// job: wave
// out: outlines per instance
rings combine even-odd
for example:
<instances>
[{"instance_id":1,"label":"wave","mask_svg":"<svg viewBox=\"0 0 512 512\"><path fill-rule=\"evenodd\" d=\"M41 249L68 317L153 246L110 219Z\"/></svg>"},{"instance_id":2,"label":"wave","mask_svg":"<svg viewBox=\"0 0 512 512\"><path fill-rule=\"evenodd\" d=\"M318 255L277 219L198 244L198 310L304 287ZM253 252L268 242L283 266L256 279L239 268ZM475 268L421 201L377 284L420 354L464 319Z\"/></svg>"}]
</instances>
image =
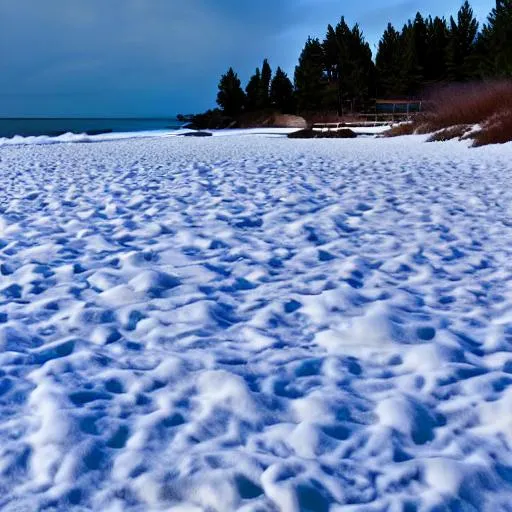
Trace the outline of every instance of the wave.
<instances>
[{"instance_id":1,"label":"wave","mask_svg":"<svg viewBox=\"0 0 512 512\"><path fill-rule=\"evenodd\" d=\"M5 146L34 145L43 145L65 143L87 143L111 141L138 138L148 138L174 136L181 132L185 133L184 130L175 129L173 130L157 130L133 132L119 132L115 133L111 132L98 134L78 133L80 134L70 132L55 136L48 135L30 136L22 136L18 135L9 138L5 137L0 139L0 147Z\"/></svg>"},{"instance_id":2,"label":"wave","mask_svg":"<svg viewBox=\"0 0 512 512\"><path fill-rule=\"evenodd\" d=\"M196 131L185 128L165 130L153 130L133 132L123 132L105 133L93 135L85 133L78 134L70 132L56 136L40 135L42 136L21 136L17 135L11 138L0 138L0 147L7 146L42 145L69 143L87 143L146 138L156 138L182 136ZM297 129L289 128L266 128L241 129L213 130L208 130L214 137L228 137L248 135L270 137L286 137L288 133L295 131Z\"/></svg>"}]
</instances>

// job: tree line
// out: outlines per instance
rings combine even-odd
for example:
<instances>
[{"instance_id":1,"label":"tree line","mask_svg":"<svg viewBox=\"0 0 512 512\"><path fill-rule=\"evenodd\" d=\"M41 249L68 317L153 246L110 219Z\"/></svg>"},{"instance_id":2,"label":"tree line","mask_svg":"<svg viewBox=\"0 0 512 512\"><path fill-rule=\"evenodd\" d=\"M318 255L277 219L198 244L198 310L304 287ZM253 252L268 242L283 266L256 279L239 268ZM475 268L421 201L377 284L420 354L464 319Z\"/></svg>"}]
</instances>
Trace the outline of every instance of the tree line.
<instances>
[{"instance_id":1,"label":"tree line","mask_svg":"<svg viewBox=\"0 0 512 512\"><path fill-rule=\"evenodd\" d=\"M261 68L257 68L255 72L250 78L244 91L241 86L241 81L231 67L226 74L222 76L218 88L217 102L227 116L236 116L243 111L252 112L260 111L269 108L274 108L288 114L295 110L295 95L294 86L284 71L279 66L272 77L272 71L267 59L265 59Z\"/></svg>"},{"instance_id":2,"label":"tree line","mask_svg":"<svg viewBox=\"0 0 512 512\"><path fill-rule=\"evenodd\" d=\"M373 98L416 98L427 88L437 84L512 77L512 0L498 0L481 29L470 5L466 0L455 17L451 16L449 20L440 17L424 16L419 12L399 30L389 23L379 42L375 59L359 25L349 26L343 16L335 26L329 25L323 40L309 37L300 55L292 81L279 66L274 75L266 59L250 78L244 90L236 72L231 68L222 76L218 86L217 102L225 115L234 117L244 112L253 112L273 108L284 113L334 111L341 115L349 111L365 110Z\"/></svg>"}]
</instances>

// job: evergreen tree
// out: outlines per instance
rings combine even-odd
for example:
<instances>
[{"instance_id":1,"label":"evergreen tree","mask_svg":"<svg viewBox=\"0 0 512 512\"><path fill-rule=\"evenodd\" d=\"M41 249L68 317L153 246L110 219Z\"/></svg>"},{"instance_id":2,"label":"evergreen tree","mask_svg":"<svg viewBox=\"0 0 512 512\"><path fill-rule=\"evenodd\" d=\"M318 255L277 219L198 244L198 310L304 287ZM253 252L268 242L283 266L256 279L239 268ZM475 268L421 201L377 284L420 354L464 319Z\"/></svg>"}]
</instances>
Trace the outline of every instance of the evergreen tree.
<instances>
[{"instance_id":1,"label":"evergreen tree","mask_svg":"<svg viewBox=\"0 0 512 512\"><path fill-rule=\"evenodd\" d=\"M339 51L337 38L335 29L329 24L327 28L326 36L323 42L324 64L328 82L331 83L336 82L338 77Z\"/></svg>"},{"instance_id":2,"label":"evergreen tree","mask_svg":"<svg viewBox=\"0 0 512 512\"><path fill-rule=\"evenodd\" d=\"M297 104L299 111L317 111L322 109L323 99L326 83L326 75L324 71L324 58L322 45L318 39L314 39L308 38L304 48L301 53L298 64L295 69L294 79L296 92Z\"/></svg>"},{"instance_id":3,"label":"evergreen tree","mask_svg":"<svg viewBox=\"0 0 512 512\"><path fill-rule=\"evenodd\" d=\"M351 109L358 108L365 102L373 88L374 68L370 46L365 42L364 37L357 24L350 30L343 16L335 29L329 24L323 45L326 73L328 83L327 92L324 102L327 108L336 108L339 115L343 114L344 105L350 103Z\"/></svg>"},{"instance_id":4,"label":"evergreen tree","mask_svg":"<svg viewBox=\"0 0 512 512\"><path fill-rule=\"evenodd\" d=\"M430 15L427 22L426 43L426 58L424 72L424 76L425 82L430 83L438 82L446 79L447 73L446 65L447 51L449 33L445 18L435 17L433 20Z\"/></svg>"},{"instance_id":5,"label":"evergreen tree","mask_svg":"<svg viewBox=\"0 0 512 512\"><path fill-rule=\"evenodd\" d=\"M260 91L261 101L263 108L270 106L270 87L272 76L272 71L267 59L265 59L262 66L261 74Z\"/></svg>"},{"instance_id":6,"label":"evergreen tree","mask_svg":"<svg viewBox=\"0 0 512 512\"><path fill-rule=\"evenodd\" d=\"M324 62L325 80L325 88L323 96L323 100L324 108L330 110L339 110L339 106L341 103L341 85L338 80L338 53L335 30L332 26L328 25L327 33L322 45Z\"/></svg>"},{"instance_id":7,"label":"evergreen tree","mask_svg":"<svg viewBox=\"0 0 512 512\"><path fill-rule=\"evenodd\" d=\"M255 74L251 76L251 77L246 87L246 110L251 112L258 110L262 107L261 102L261 74L259 68L257 68Z\"/></svg>"},{"instance_id":8,"label":"evergreen tree","mask_svg":"<svg viewBox=\"0 0 512 512\"><path fill-rule=\"evenodd\" d=\"M422 16L418 13L414 21L409 20L404 26L400 35L401 45L401 59L400 88L403 95L411 96L417 94L423 86L426 61L426 51L425 42L427 29Z\"/></svg>"},{"instance_id":9,"label":"evergreen tree","mask_svg":"<svg viewBox=\"0 0 512 512\"><path fill-rule=\"evenodd\" d=\"M272 72L267 59L265 59L261 71L257 68L254 75L252 75L246 87L246 111L257 111L270 107L270 87L272 76Z\"/></svg>"},{"instance_id":10,"label":"evergreen tree","mask_svg":"<svg viewBox=\"0 0 512 512\"><path fill-rule=\"evenodd\" d=\"M448 30L445 20L438 17L425 19L418 12L413 22L409 21L399 34L390 23L384 33L379 45L376 61L378 76L378 92L386 97L397 96L411 96L419 93L425 84L441 81L446 78L446 56L448 40Z\"/></svg>"},{"instance_id":11,"label":"evergreen tree","mask_svg":"<svg viewBox=\"0 0 512 512\"><path fill-rule=\"evenodd\" d=\"M427 63L427 54L428 50L427 45L427 24L419 11L415 17L413 24L415 50L417 59L418 71L420 79L420 83L424 82Z\"/></svg>"},{"instance_id":12,"label":"evergreen tree","mask_svg":"<svg viewBox=\"0 0 512 512\"><path fill-rule=\"evenodd\" d=\"M475 75L475 65L474 61L476 36L478 31L478 23L475 17L468 1L466 0L460 9L457 16L457 22L452 16L450 19L450 27L447 62L449 78L454 81L467 81Z\"/></svg>"},{"instance_id":13,"label":"evergreen tree","mask_svg":"<svg viewBox=\"0 0 512 512\"><path fill-rule=\"evenodd\" d=\"M278 66L274 77L272 80L270 90L270 96L271 104L283 113L292 113L294 110L294 92L292 83L285 72Z\"/></svg>"},{"instance_id":14,"label":"evergreen tree","mask_svg":"<svg viewBox=\"0 0 512 512\"><path fill-rule=\"evenodd\" d=\"M417 12L414 21L409 20L400 33L395 30L393 26L389 24L380 41L376 61L378 77L378 92L386 97L397 96L410 96L418 94L426 84L440 81L446 79L446 59L448 40L448 29L445 20L438 17L425 20L421 14Z\"/></svg>"},{"instance_id":15,"label":"evergreen tree","mask_svg":"<svg viewBox=\"0 0 512 512\"><path fill-rule=\"evenodd\" d=\"M351 97L352 109L362 109L370 97L375 95L375 67L372 58L372 53L369 45L365 40L364 35L356 23L351 32L351 37L349 41L350 73L347 77L347 83L346 87Z\"/></svg>"},{"instance_id":16,"label":"evergreen tree","mask_svg":"<svg viewBox=\"0 0 512 512\"><path fill-rule=\"evenodd\" d=\"M348 93L344 88L344 84L343 76L348 73L348 59L350 30L343 16L335 28L331 25L328 25L326 37L323 43L324 59L327 78L327 85L325 93L324 102L325 107L330 110L335 109L341 116L343 112L343 105Z\"/></svg>"},{"instance_id":17,"label":"evergreen tree","mask_svg":"<svg viewBox=\"0 0 512 512\"><path fill-rule=\"evenodd\" d=\"M404 94L404 87L402 81L402 45L400 33L389 23L379 43L376 58L377 84L377 95L388 97L399 96Z\"/></svg>"},{"instance_id":18,"label":"evergreen tree","mask_svg":"<svg viewBox=\"0 0 512 512\"><path fill-rule=\"evenodd\" d=\"M356 110L365 108L367 100L375 95L387 97L418 95L426 85L447 81L467 81L477 76L485 78L512 77L512 0L498 0L480 34L478 34L478 23L469 2L465 0L455 18L451 16L448 24L444 18L430 16L426 19L419 13L405 24L400 33L389 23L380 41L374 65L370 48L357 24L350 29L343 16L336 26L329 25L324 41L308 38L295 69L293 85L280 67L274 77L267 58L248 81L245 96L237 76L231 68L221 79L217 101L226 115L236 115L242 111L244 103L247 111L261 110L272 106L284 112L292 112L296 106L300 112L310 111L337 110L341 116L348 108Z\"/></svg>"},{"instance_id":19,"label":"evergreen tree","mask_svg":"<svg viewBox=\"0 0 512 512\"><path fill-rule=\"evenodd\" d=\"M478 39L478 55L480 59L480 74L486 77L512 77L512 0L501 0L496 2L496 8L493 9L488 17L488 21Z\"/></svg>"},{"instance_id":20,"label":"evergreen tree","mask_svg":"<svg viewBox=\"0 0 512 512\"><path fill-rule=\"evenodd\" d=\"M222 109L224 114L228 116L234 116L238 115L242 112L245 100L245 95L241 87L241 83L237 75L231 67L230 67L226 74L222 75L218 87L217 103Z\"/></svg>"}]
</instances>

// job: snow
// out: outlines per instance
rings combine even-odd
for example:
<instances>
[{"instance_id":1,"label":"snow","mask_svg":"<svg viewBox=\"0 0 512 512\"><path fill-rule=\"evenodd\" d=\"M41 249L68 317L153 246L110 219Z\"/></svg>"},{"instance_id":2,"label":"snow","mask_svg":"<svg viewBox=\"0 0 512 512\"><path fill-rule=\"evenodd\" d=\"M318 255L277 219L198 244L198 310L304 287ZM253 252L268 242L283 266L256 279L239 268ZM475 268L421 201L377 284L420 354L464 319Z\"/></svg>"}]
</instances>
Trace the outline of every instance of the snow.
<instances>
[{"instance_id":1,"label":"snow","mask_svg":"<svg viewBox=\"0 0 512 512\"><path fill-rule=\"evenodd\" d=\"M92 143L123 140L130 139L162 138L182 136L187 134L197 132L194 130L183 128L175 130L156 130L133 132L117 132L111 133L90 135L86 133L67 133L56 136L41 135L41 136L17 136L9 138L0 137L0 147L5 146L48 145L52 144L75 143ZM244 135L271 137L282 137L299 130L295 128L252 128L250 129L234 129L208 130L214 137L221 137L246 136Z\"/></svg>"},{"instance_id":2,"label":"snow","mask_svg":"<svg viewBox=\"0 0 512 512\"><path fill-rule=\"evenodd\" d=\"M141 137L96 143L3 145L0 154L0 510L9 512L30 510L179 511L205 510L372 511L511 510L512 496L512 144L473 149L465 142L425 143L425 136L392 139L292 140L264 131L211 138Z\"/></svg>"},{"instance_id":3,"label":"snow","mask_svg":"<svg viewBox=\"0 0 512 512\"><path fill-rule=\"evenodd\" d=\"M151 131L129 132L121 132L90 135L86 133L67 133L56 136L43 135L37 136L23 136L17 135L10 138L0 137L0 147L5 146L32 145L42 145L68 143L85 143L111 141L129 139L152 138L172 136L177 134L178 130L153 130ZM192 130L180 130L183 134Z\"/></svg>"},{"instance_id":4,"label":"snow","mask_svg":"<svg viewBox=\"0 0 512 512\"><path fill-rule=\"evenodd\" d=\"M130 139L162 138L181 136L196 132L194 130L183 128L178 130L157 130L133 132L120 132L91 135L84 133L80 134L72 133L68 133L56 136L30 136L24 137L19 135L11 138L4 138L0 137L0 147L7 146L43 145L69 143L88 143L114 141ZM227 137L256 136L268 138L274 137L281 138L286 136L291 133L298 131L298 128L250 128L248 129L227 129L205 130L215 137ZM369 126L367 127L355 126L350 128L353 132L363 135L377 135L389 130L390 126Z\"/></svg>"},{"instance_id":5,"label":"snow","mask_svg":"<svg viewBox=\"0 0 512 512\"><path fill-rule=\"evenodd\" d=\"M347 127L357 134L376 135L381 134L387 131L391 128L391 125L364 126L352 126L348 125Z\"/></svg>"}]
</instances>

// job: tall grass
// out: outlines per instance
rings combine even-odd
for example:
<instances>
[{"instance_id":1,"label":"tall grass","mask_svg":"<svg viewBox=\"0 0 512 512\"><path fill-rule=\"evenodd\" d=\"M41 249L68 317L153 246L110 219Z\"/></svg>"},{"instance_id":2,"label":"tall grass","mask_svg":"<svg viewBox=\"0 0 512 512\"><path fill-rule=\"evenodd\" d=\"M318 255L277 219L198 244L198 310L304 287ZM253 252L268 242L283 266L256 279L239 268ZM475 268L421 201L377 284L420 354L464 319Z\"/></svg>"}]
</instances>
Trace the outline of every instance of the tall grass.
<instances>
[{"instance_id":1,"label":"tall grass","mask_svg":"<svg viewBox=\"0 0 512 512\"><path fill-rule=\"evenodd\" d=\"M431 90L426 97L427 111L415 119L414 123L405 129L414 133L425 133L442 132L433 136L429 140L444 140L457 137L470 137L474 139L475 146L508 142L512 140L512 80L505 81L483 82L467 84L454 84ZM390 131L388 135L401 135L400 130L396 129L394 134ZM480 125L480 130L470 130L475 125ZM466 128L466 134L462 133Z\"/></svg>"},{"instance_id":2,"label":"tall grass","mask_svg":"<svg viewBox=\"0 0 512 512\"><path fill-rule=\"evenodd\" d=\"M394 126L382 134L385 137L394 137L406 135L410 135L414 134L417 127L415 123L409 122L405 123L401 123Z\"/></svg>"},{"instance_id":3,"label":"tall grass","mask_svg":"<svg viewBox=\"0 0 512 512\"><path fill-rule=\"evenodd\" d=\"M512 109L495 115L486 121L481 130L476 132L474 135L474 146L480 146L490 144L498 144L512 141Z\"/></svg>"},{"instance_id":4,"label":"tall grass","mask_svg":"<svg viewBox=\"0 0 512 512\"><path fill-rule=\"evenodd\" d=\"M492 119L494 116L512 112L512 81L501 81L499 82L490 82L466 84L451 85L430 93L428 98L430 107L428 112L424 115L423 120L419 120L424 130L435 131L457 125L466 125L483 124Z\"/></svg>"}]
</instances>

